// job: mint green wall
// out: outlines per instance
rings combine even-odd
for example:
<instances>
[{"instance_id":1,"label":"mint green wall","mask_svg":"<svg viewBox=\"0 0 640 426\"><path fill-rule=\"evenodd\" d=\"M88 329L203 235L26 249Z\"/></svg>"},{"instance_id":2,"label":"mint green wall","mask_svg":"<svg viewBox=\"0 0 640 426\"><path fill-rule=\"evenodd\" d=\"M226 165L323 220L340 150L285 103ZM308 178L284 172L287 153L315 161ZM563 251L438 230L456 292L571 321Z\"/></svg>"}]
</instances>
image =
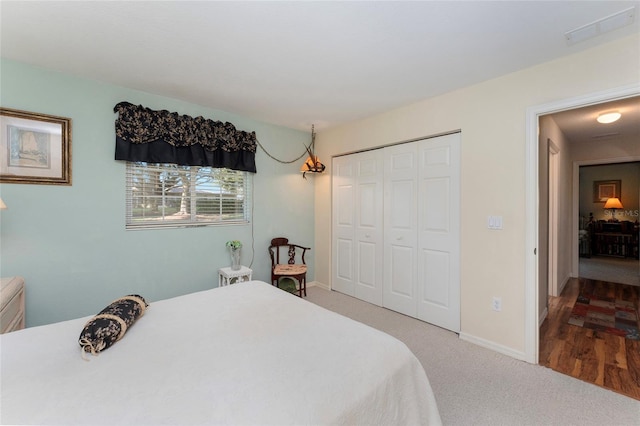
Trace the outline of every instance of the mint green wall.
<instances>
[{"instance_id":1,"label":"mint green wall","mask_svg":"<svg viewBox=\"0 0 640 426\"><path fill-rule=\"evenodd\" d=\"M242 263L248 265L253 261L254 279L269 281L270 266L267 249L270 239L276 236L286 236L304 245L314 246L314 215L313 178L303 180L299 172L300 162L286 165L273 161L259 148L256 158L258 172L254 177L254 219L252 225L125 231L125 163L114 161L114 105L122 100L154 109L161 109L233 123L238 129L256 132L259 141L273 156L291 161L304 151L304 144L310 141L309 133L267 124L236 115L164 97L79 78L3 59L0 63L0 104L4 107L72 118L72 186L0 184L0 195L9 208L0 213L0 273L2 277L21 275L26 279L27 327L94 314L116 298L129 293L139 293L151 302L218 286L217 269L230 263L224 244L229 239L243 240ZM310 264L309 281L314 280L313 253L308 259Z\"/></svg>"}]
</instances>

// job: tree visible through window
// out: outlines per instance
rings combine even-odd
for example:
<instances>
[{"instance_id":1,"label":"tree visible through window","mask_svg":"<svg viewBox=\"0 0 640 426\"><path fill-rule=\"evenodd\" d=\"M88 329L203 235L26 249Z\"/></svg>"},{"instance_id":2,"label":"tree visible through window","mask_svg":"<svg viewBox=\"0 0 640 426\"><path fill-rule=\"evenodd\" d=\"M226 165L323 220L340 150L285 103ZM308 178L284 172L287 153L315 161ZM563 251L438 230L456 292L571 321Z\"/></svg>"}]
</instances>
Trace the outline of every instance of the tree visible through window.
<instances>
[{"instance_id":1,"label":"tree visible through window","mask_svg":"<svg viewBox=\"0 0 640 426\"><path fill-rule=\"evenodd\" d=\"M126 224L127 228L147 227L171 227L205 225L228 223L241 223L249 221L249 190L250 180L247 173L228 169L193 166L182 166L167 164L133 163L127 162L127 201Z\"/></svg>"}]
</instances>

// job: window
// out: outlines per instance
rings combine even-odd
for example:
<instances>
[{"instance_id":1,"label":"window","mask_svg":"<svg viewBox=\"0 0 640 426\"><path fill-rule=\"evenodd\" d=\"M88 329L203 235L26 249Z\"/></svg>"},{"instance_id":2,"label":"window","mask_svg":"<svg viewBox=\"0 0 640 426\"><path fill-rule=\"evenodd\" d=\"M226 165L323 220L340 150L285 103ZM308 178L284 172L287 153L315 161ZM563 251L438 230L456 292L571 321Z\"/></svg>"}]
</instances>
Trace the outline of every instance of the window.
<instances>
[{"instance_id":1,"label":"window","mask_svg":"<svg viewBox=\"0 0 640 426\"><path fill-rule=\"evenodd\" d=\"M239 223L248 223L250 215L249 207L250 181L248 173L229 169L194 166L181 166L170 164L135 163L127 162L126 177L126 229L165 227L176 227Z\"/></svg>"}]
</instances>

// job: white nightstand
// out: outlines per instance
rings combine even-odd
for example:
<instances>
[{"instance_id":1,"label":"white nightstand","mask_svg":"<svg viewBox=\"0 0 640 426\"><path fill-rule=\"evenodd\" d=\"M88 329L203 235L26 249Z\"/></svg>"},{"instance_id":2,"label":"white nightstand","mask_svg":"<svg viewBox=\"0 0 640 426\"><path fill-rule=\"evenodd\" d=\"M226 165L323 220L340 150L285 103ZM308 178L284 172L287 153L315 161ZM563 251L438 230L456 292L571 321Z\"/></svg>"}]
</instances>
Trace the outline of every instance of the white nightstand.
<instances>
[{"instance_id":1,"label":"white nightstand","mask_svg":"<svg viewBox=\"0 0 640 426\"><path fill-rule=\"evenodd\" d=\"M218 272L219 272L219 287L226 286L233 283L237 282L241 282L248 281L252 280L252 269L245 266L241 266L240 270L233 270L229 267L220 268Z\"/></svg>"}]
</instances>

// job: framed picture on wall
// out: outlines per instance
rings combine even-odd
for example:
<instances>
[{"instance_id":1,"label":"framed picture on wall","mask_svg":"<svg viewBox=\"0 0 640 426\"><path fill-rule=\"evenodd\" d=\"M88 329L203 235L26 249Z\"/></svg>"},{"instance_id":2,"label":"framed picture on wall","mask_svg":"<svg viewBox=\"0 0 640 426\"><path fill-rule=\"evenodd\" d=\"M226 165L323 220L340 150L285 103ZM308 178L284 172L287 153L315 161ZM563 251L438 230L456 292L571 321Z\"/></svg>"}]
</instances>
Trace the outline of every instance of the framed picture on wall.
<instances>
[{"instance_id":1,"label":"framed picture on wall","mask_svg":"<svg viewBox=\"0 0 640 426\"><path fill-rule=\"evenodd\" d=\"M604 181L594 181L594 194L593 203L605 203L608 198L617 198L621 199L621 180L608 180Z\"/></svg>"},{"instance_id":2,"label":"framed picture on wall","mask_svg":"<svg viewBox=\"0 0 640 426\"><path fill-rule=\"evenodd\" d=\"M71 141L72 129L70 118L61 117L4 108L0 108L0 183L71 185Z\"/></svg>"}]
</instances>

